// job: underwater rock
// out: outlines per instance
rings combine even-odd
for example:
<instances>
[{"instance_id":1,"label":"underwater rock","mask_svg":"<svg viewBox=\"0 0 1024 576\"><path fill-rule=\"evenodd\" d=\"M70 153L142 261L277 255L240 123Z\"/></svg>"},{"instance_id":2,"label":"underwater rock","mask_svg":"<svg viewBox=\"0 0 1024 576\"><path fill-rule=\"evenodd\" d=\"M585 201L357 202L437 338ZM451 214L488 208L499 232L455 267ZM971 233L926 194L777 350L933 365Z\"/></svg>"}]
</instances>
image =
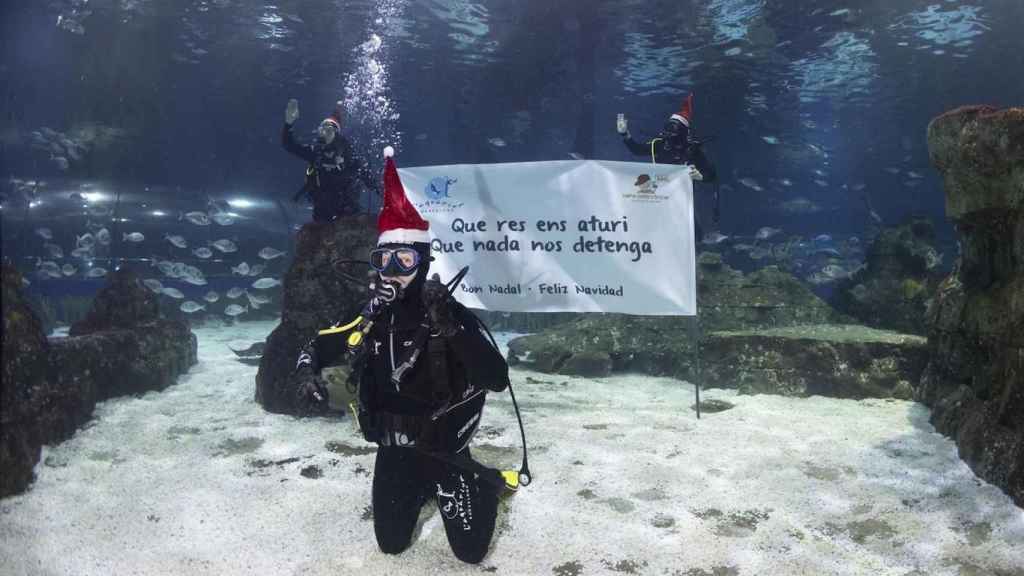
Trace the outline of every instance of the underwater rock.
<instances>
[{"instance_id":1,"label":"underwater rock","mask_svg":"<svg viewBox=\"0 0 1024 576\"><path fill-rule=\"evenodd\" d=\"M109 283L98 292L93 301L92 306L85 319L73 324L69 332L69 336L77 336L100 331L127 328L134 328L140 325L156 321L159 317L159 306L157 296L142 284L135 273L130 270L122 268L112 273L109 278Z\"/></svg>"},{"instance_id":2,"label":"underwater rock","mask_svg":"<svg viewBox=\"0 0 1024 576\"><path fill-rule=\"evenodd\" d=\"M983 106L957 108L934 119L927 128L930 159L943 175L947 215L960 233L961 255L951 275L943 280L926 312L930 358L917 393L918 399L932 408L931 422L937 430L955 439L961 457L978 476L1006 491L1018 506L1024 506L1024 304L1024 107L1001 110Z\"/></svg>"},{"instance_id":3,"label":"underwater rock","mask_svg":"<svg viewBox=\"0 0 1024 576\"><path fill-rule=\"evenodd\" d=\"M695 356L692 319L683 317L651 317L614 314L585 314L542 332L513 339L509 343L510 363L521 363L524 368L550 373L586 376L599 376L614 372L632 372L690 378ZM772 266L745 276L712 256L701 256L708 264L697 268L699 319L702 332L807 324L842 323L847 319L838 314L793 276Z\"/></svg>"},{"instance_id":4,"label":"underwater rock","mask_svg":"<svg viewBox=\"0 0 1024 576\"><path fill-rule=\"evenodd\" d=\"M933 222L924 218L911 218L902 225L882 230L867 249L865 266L848 279L842 281L837 285L832 304L841 312L849 315L868 326L924 336L926 329L924 317L927 303L941 279L940 269L941 257L934 247L935 235Z\"/></svg>"},{"instance_id":5,"label":"underwater rock","mask_svg":"<svg viewBox=\"0 0 1024 576\"><path fill-rule=\"evenodd\" d=\"M184 323L152 317L135 296L132 277L127 273L102 289L85 325L89 332L85 335L47 340L35 315L25 303L20 291L20 278L14 269L3 264L3 402L0 414L0 467L4 472L0 487L0 497L24 491L31 484L33 467L38 461L42 445L58 443L72 436L79 427L90 419L97 402L121 395L164 389L196 362L197 340ZM131 310L114 311L112 307L115 302L125 303ZM137 322L129 325L133 313Z\"/></svg>"},{"instance_id":6,"label":"underwater rock","mask_svg":"<svg viewBox=\"0 0 1024 576\"><path fill-rule=\"evenodd\" d=\"M3 320L2 343L2 380L0 384L0 470L0 498L24 491L32 481L34 467L39 460L41 443L34 436L32 405L37 391L47 386L46 364L49 348L41 323L23 298L21 291L22 277L6 260L2 266L2 306Z\"/></svg>"},{"instance_id":7,"label":"underwater rock","mask_svg":"<svg viewBox=\"0 0 1024 576\"><path fill-rule=\"evenodd\" d=\"M369 270L368 266L338 264L345 260L365 261L376 242L375 218L366 215L338 218L332 223L308 223L300 229L296 242L295 257L284 279L282 321L268 337L256 379L255 398L266 410L277 413L298 414L294 403L294 391L297 385L292 376L300 351L320 330L344 319L342 315L366 300L365 291L345 280L337 271L341 270L353 276L361 277Z\"/></svg>"},{"instance_id":8,"label":"underwater rock","mask_svg":"<svg viewBox=\"0 0 1024 576\"><path fill-rule=\"evenodd\" d=\"M717 388L738 388L742 393L753 394L764 393L798 396L820 395L830 397L862 399L906 396L906 385L917 382L927 362L927 343L926 338L852 325L809 325L770 329L710 333L701 345L702 386Z\"/></svg>"},{"instance_id":9,"label":"underwater rock","mask_svg":"<svg viewBox=\"0 0 1024 576\"><path fill-rule=\"evenodd\" d=\"M648 317L611 314L586 314L542 332L516 338L509 342L509 363L521 363L525 368L542 372L586 376L600 376L615 372L637 372L659 376L692 377L695 334L691 319L679 317ZM700 312L699 321L702 332L808 324L841 323L848 320L835 312L796 278L772 266L746 276L732 269L718 257L702 254L698 260L706 263L697 267L697 302Z\"/></svg>"}]
</instances>

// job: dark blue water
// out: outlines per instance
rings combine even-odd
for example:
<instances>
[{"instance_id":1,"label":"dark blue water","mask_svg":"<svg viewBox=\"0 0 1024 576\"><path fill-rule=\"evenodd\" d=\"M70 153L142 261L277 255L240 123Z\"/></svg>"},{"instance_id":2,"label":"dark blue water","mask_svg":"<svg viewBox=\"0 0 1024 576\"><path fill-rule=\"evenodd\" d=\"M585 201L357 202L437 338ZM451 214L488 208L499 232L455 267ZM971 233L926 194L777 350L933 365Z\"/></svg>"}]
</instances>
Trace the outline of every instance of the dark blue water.
<instances>
[{"instance_id":1,"label":"dark blue water","mask_svg":"<svg viewBox=\"0 0 1024 576\"><path fill-rule=\"evenodd\" d=\"M208 277L231 276L230 268L266 244L289 252L295 226L309 220L308 209L289 200L301 183L304 165L279 147L284 107L290 97L301 102L297 133L305 139L339 99L346 103L345 134L376 170L384 144L397 146L401 166L569 159L570 152L597 159L631 160L614 129L616 113L625 113L634 135L653 137L689 91L695 92L694 132L704 139L721 177L721 232L749 237L761 226L781 227L789 234L861 235L868 220L863 195L887 224L917 214L944 221L942 186L928 160L925 133L930 118L963 104L1019 105L1024 99L1024 46L1018 23L1024 21L1024 3L1018 0L962 1L811 2L746 0L615 2L358 2L307 0L269 3L248 1L64 0L55 3L5 2L0 10L3 107L0 170L4 178L3 252L28 270L47 253L34 229L50 227L65 253L90 226L107 225L115 240L96 260L101 264L174 255L163 235L178 230L193 248L224 237L239 243L241 254L202 264ZM194 227L178 215L231 200L236 220L229 226ZM81 144L66 166L32 139L44 126ZM790 213L785 203L801 197L819 206L814 213ZM709 188L698 186L698 209L706 223L711 207ZM940 223L940 243L952 252L952 229ZM147 238L141 243L118 242L123 233L138 231ZM81 202L75 192L100 193L100 199ZM186 253L177 259L203 263ZM97 205L110 211L96 217Z\"/></svg>"}]
</instances>

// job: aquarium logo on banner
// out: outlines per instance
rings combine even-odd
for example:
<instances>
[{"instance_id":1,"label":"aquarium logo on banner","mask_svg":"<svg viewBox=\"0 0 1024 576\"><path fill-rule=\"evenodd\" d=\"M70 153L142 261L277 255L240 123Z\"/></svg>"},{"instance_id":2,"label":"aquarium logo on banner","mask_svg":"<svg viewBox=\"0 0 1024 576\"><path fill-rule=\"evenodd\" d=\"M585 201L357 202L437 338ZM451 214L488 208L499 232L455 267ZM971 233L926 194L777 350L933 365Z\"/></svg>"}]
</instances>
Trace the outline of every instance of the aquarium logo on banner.
<instances>
[{"instance_id":1,"label":"aquarium logo on banner","mask_svg":"<svg viewBox=\"0 0 1024 576\"><path fill-rule=\"evenodd\" d=\"M431 179L424 188L424 194L428 200L421 202L414 202L415 206L422 216L427 216L433 214L449 212L453 212L465 204L462 202L448 200L451 195L451 187L458 180L447 176L439 176Z\"/></svg>"},{"instance_id":2,"label":"aquarium logo on banner","mask_svg":"<svg viewBox=\"0 0 1024 576\"><path fill-rule=\"evenodd\" d=\"M406 168L398 170L408 197L430 224L432 267L446 281L468 265L469 270L454 294L467 307L510 312L614 312L644 315L694 315L696 311L692 186L688 170L679 166L586 160Z\"/></svg>"}]
</instances>

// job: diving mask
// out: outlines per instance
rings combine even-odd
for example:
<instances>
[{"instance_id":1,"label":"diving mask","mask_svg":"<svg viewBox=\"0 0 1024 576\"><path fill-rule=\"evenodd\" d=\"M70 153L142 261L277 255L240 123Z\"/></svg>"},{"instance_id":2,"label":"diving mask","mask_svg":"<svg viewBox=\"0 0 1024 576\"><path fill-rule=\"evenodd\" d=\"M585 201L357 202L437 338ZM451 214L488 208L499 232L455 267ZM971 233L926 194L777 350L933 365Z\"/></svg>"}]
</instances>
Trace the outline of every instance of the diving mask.
<instances>
[{"instance_id":1,"label":"diving mask","mask_svg":"<svg viewBox=\"0 0 1024 576\"><path fill-rule=\"evenodd\" d=\"M399 248L378 248L370 252L370 266L383 276L404 276L413 272L418 268L420 261L420 253L412 248L403 247Z\"/></svg>"}]
</instances>

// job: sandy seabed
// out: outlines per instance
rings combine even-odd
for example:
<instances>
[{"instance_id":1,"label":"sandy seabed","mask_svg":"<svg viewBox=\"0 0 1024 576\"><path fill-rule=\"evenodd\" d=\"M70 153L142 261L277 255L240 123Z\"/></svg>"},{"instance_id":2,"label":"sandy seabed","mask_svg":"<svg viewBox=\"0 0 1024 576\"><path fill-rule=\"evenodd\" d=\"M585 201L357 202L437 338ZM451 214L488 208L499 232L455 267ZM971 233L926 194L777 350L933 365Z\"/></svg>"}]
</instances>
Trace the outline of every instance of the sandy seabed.
<instances>
[{"instance_id":1,"label":"sandy seabed","mask_svg":"<svg viewBox=\"0 0 1024 576\"><path fill-rule=\"evenodd\" d=\"M395 557L377 551L369 508L374 448L363 441L348 418L299 419L266 413L253 401L255 367L239 363L227 346L243 347L266 336L275 324L255 321L230 327L197 329L200 362L168 390L100 403L93 420L68 441L44 449L35 484L28 493L0 501L0 575L196 575L480 574L541 575L640 574L694 576L824 574L907 575L1024 575L1024 513L996 488L979 479L957 457L955 444L932 430L925 407L908 401L738 396L733 391L707 390L703 396L735 404L733 409L694 418L692 385L671 379L629 375L594 379L555 376L514 369L512 379L526 426L533 483L503 500L491 552L479 566L464 565L452 556L434 505L425 506L412 548ZM520 459L519 434L508 393L491 395L473 453L488 463L517 468Z\"/></svg>"}]
</instances>

